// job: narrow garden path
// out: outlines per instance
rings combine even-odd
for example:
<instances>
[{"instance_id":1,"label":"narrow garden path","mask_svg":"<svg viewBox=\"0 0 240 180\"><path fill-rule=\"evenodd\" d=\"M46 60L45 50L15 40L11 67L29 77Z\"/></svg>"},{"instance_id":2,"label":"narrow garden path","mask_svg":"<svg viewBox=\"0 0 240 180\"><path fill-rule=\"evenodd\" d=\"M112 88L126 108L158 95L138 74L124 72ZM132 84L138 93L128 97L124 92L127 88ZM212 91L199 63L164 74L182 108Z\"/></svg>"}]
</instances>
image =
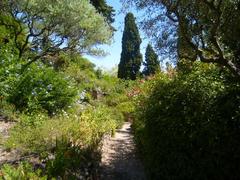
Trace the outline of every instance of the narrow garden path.
<instances>
[{"instance_id":1,"label":"narrow garden path","mask_svg":"<svg viewBox=\"0 0 240 180\"><path fill-rule=\"evenodd\" d=\"M2 144L1 144L4 139L8 138L8 130L16 123L12 121L10 121L5 117L1 115L0 116L0 166L6 162L10 162L15 160L19 158L19 153L16 152L18 151L8 151L4 148L3 148Z\"/></svg>"},{"instance_id":2,"label":"narrow garden path","mask_svg":"<svg viewBox=\"0 0 240 180\"><path fill-rule=\"evenodd\" d=\"M114 137L112 137L109 139L104 141L103 144L102 154L101 167L102 171L101 178L103 180L144 180L146 179L143 167L141 163L136 154L136 152L135 145L133 140L133 136L131 132L131 125L129 122L125 122L122 128L118 130L117 131Z\"/></svg>"}]
</instances>

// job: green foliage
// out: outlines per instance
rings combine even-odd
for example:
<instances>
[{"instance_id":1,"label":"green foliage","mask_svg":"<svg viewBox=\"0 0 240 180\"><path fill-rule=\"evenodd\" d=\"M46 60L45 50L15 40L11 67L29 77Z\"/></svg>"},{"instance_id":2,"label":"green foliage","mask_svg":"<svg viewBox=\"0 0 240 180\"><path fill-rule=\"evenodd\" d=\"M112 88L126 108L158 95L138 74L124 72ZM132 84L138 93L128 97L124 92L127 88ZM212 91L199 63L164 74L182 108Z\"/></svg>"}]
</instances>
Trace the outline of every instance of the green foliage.
<instances>
[{"instance_id":1,"label":"green foliage","mask_svg":"<svg viewBox=\"0 0 240 180\"><path fill-rule=\"evenodd\" d=\"M191 72L183 74L178 74L174 79L167 79L163 76L158 76L154 83L149 83L149 91L144 96L140 96L136 118L134 125L136 140L144 157L150 179L233 179L239 176L239 162L238 155L240 151L239 146L239 127L238 123L239 115L239 85L233 83L230 85L226 85L224 76L219 69L212 65L195 63Z\"/></svg>"},{"instance_id":2,"label":"green foliage","mask_svg":"<svg viewBox=\"0 0 240 180\"><path fill-rule=\"evenodd\" d=\"M24 62L20 60L19 61L16 55L18 51L17 50L14 46L14 39L13 39L11 30L4 26L0 24L0 96L4 96L6 98L9 94L15 83L19 78L20 74L21 64ZM11 21L11 18L10 18L6 16L1 16L0 14L0 22L3 21Z\"/></svg>"},{"instance_id":3,"label":"green foliage","mask_svg":"<svg viewBox=\"0 0 240 180\"><path fill-rule=\"evenodd\" d=\"M190 60L191 63L191 59L193 61L197 60L197 56L195 52L194 51L194 50L184 37L185 36L184 32L179 29L181 28L178 28L177 35L178 33L177 44L178 61L178 64L179 62L181 67L181 63L182 59L186 58L188 60L188 64Z\"/></svg>"},{"instance_id":4,"label":"green foliage","mask_svg":"<svg viewBox=\"0 0 240 180\"><path fill-rule=\"evenodd\" d=\"M145 58L143 74L146 76L153 75L158 72L160 71L160 66L159 62L160 63L158 59L158 55L155 52L150 44L149 43L146 49Z\"/></svg>"},{"instance_id":5,"label":"green foliage","mask_svg":"<svg viewBox=\"0 0 240 180\"><path fill-rule=\"evenodd\" d=\"M68 61L69 62L65 68L63 68L64 74L72 78L77 84L79 89L82 90L86 89L89 90L93 88L94 88L95 82L97 79L96 74L94 68L95 65L90 62L86 59L78 55L72 55L68 56L69 55L65 56L66 61Z\"/></svg>"},{"instance_id":6,"label":"green foliage","mask_svg":"<svg viewBox=\"0 0 240 180\"><path fill-rule=\"evenodd\" d=\"M98 162L100 160L99 157L99 152L94 152L97 150L92 148L94 147L84 149L78 146L70 145L70 143L65 139L66 140L62 139L61 140L57 140L55 151L55 158L47 161L46 170L48 175L48 179L55 177L58 178L60 177L70 179L78 179L81 177L84 179L92 178L91 177L96 172L92 172L90 171L94 171L94 168L96 168L94 163ZM90 169L89 165L93 167ZM86 168L88 168L88 171L86 171Z\"/></svg>"},{"instance_id":7,"label":"green foliage","mask_svg":"<svg viewBox=\"0 0 240 180\"><path fill-rule=\"evenodd\" d=\"M140 67L142 62L142 56L140 52L140 48L141 40L137 26L135 23L135 18L133 14L132 13L128 13L125 18L125 25L122 40L122 50L120 62L118 66L118 78L135 80L139 74Z\"/></svg>"},{"instance_id":8,"label":"green foliage","mask_svg":"<svg viewBox=\"0 0 240 180\"><path fill-rule=\"evenodd\" d=\"M10 46L3 46L1 47L0 48L0 95L6 97L9 95L11 90L14 86L16 82L19 78L19 71L21 67L21 63L20 61L18 65L17 63L17 59L14 55L13 51Z\"/></svg>"},{"instance_id":9,"label":"green foliage","mask_svg":"<svg viewBox=\"0 0 240 180\"><path fill-rule=\"evenodd\" d=\"M0 14L0 46L1 48L8 45L11 45L11 50L16 54L18 53L18 49L17 51L18 46L22 46L26 37L26 35L22 28L23 28L21 23L15 21L15 20L11 15L6 13L5 10L7 10L3 7L1 7L2 10ZM15 37L15 34L17 31L18 33L17 37ZM3 4L7 3L7 1L3 1Z\"/></svg>"},{"instance_id":10,"label":"green foliage","mask_svg":"<svg viewBox=\"0 0 240 180\"><path fill-rule=\"evenodd\" d=\"M22 163L12 166L4 165L1 170L3 179L80 179L93 179L90 174L100 160L99 146L104 134L114 135L116 128L121 126L126 114L133 112L133 106L127 97L125 89L125 83L100 70L95 70L95 65L75 52L80 52L97 54L102 52L95 49L95 45L108 43L113 34L110 25L113 20L113 9L104 3L96 6L96 9L87 0L79 1L70 1L61 0L56 2L46 0L42 1L4 1L0 2L1 11L0 16L0 86L1 108L0 116L5 116L9 119L17 120L9 131L9 138L1 138L1 145L10 150L15 149L24 160L31 162L25 155L33 154L38 157L30 164ZM43 165L40 171L35 169L35 163ZM85 102L80 101L83 93ZM85 169L91 169L86 174Z\"/></svg>"},{"instance_id":11,"label":"green foliage","mask_svg":"<svg viewBox=\"0 0 240 180\"><path fill-rule=\"evenodd\" d=\"M13 35L16 40L15 46L19 51L19 57L25 57L25 59L32 58L29 63L37 60L41 57L46 57L46 55L51 55L60 51L65 50L81 52L86 52L92 54L102 54L102 51L95 47L96 45L109 43L112 36L112 31L104 17L98 13L88 0L72 0L71 2L67 0L54 1L48 0L41 1L31 0L32 1L24 0L20 1L14 0L10 2L6 1L1 3L2 9L0 16L10 16L14 21L4 21L3 25L13 31ZM27 35L22 42L17 41L22 33ZM15 28L15 24L17 24L19 28ZM35 52L33 53L29 53L30 50Z\"/></svg>"},{"instance_id":12,"label":"green foliage","mask_svg":"<svg viewBox=\"0 0 240 180\"><path fill-rule=\"evenodd\" d=\"M6 147L11 148L16 148L26 153L34 152L39 154L45 151L48 151L54 149L56 145L56 140L60 139L65 138L72 144L82 147L89 147L97 145L104 133L109 133L111 134L115 131L116 123L113 117L115 115L108 108L103 106L98 106L100 107L92 108L90 107L82 112L82 111L74 113L73 112L69 113L63 111L63 115L51 118L43 114L24 115L20 116L21 122L15 126L10 132L10 136L5 143Z\"/></svg>"},{"instance_id":13,"label":"green foliage","mask_svg":"<svg viewBox=\"0 0 240 180\"><path fill-rule=\"evenodd\" d=\"M64 68L64 73L72 78L76 81L77 85L81 92L80 97L81 101L88 103L95 106L108 106L110 114L114 114L113 118L117 123L117 127L121 126L121 125L124 120L124 115L132 112L132 106L130 101L126 94L126 89L127 83L119 81L117 78L111 76L107 73L98 70L94 70L92 64L87 60L83 58L78 56L71 57L71 63L68 63L68 67ZM93 97L97 95L96 94L100 95L97 97Z\"/></svg>"},{"instance_id":14,"label":"green foliage","mask_svg":"<svg viewBox=\"0 0 240 180\"><path fill-rule=\"evenodd\" d=\"M115 13L114 15L115 9L114 11L113 7L107 5L106 1L104 0L90 0L91 4L97 9L97 11L105 17L109 25L111 25L114 21L114 17ZM112 29L114 29L115 30L113 26Z\"/></svg>"},{"instance_id":15,"label":"green foliage","mask_svg":"<svg viewBox=\"0 0 240 180\"><path fill-rule=\"evenodd\" d=\"M31 165L25 162L21 163L20 164L18 167L14 167L9 165L4 165L1 169L1 174L0 179L5 180L20 180L18 179L25 180L33 179L36 180L47 180L47 177L45 176L41 176L41 172L40 170L34 171Z\"/></svg>"},{"instance_id":16,"label":"green foliage","mask_svg":"<svg viewBox=\"0 0 240 180\"><path fill-rule=\"evenodd\" d=\"M42 109L48 111L50 114L57 111L57 110L62 109L70 105L74 100L76 96L76 90L71 83L71 79L66 79L62 74L56 73L53 69L45 67L42 63L37 65L34 64L27 70L21 76L14 86L8 98L10 102L14 104L18 110L23 110L34 111L39 109L40 110Z\"/></svg>"},{"instance_id":17,"label":"green foliage","mask_svg":"<svg viewBox=\"0 0 240 180\"><path fill-rule=\"evenodd\" d=\"M84 110L79 109L79 107L75 107L68 112L63 111L62 115L50 118L44 114L21 115L20 118L21 121L12 128L10 132L10 136L5 143L5 147L17 149L24 154L28 154L32 153L36 154L47 163L46 167L44 171L48 178L69 177L76 179L76 172L83 177L89 177L90 173L95 173L89 171L87 176L85 173L85 168L89 168L89 164L92 166L100 160L98 150L99 144L104 134L113 135L118 124L116 118L118 115L111 109L103 105L95 107L89 107ZM93 166L91 170L94 170Z\"/></svg>"},{"instance_id":18,"label":"green foliage","mask_svg":"<svg viewBox=\"0 0 240 180\"><path fill-rule=\"evenodd\" d=\"M119 81L115 82L114 87L108 94L108 95L104 97L103 102L111 109L113 109L115 115L119 116L115 118L118 120L118 127L121 127L123 121L127 121L130 120L131 116L135 109L135 102L134 102L132 97L128 93L132 91L132 87L136 86L136 82L137 83L139 82L131 81Z\"/></svg>"},{"instance_id":19,"label":"green foliage","mask_svg":"<svg viewBox=\"0 0 240 180\"><path fill-rule=\"evenodd\" d=\"M226 66L239 80L240 74L240 30L240 26L238 22L240 21L240 4L239 0L226 0L222 1L212 0L214 1L206 0L201 1L197 0L161 0L157 1L153 0L146 0L143 2L140 0L128 0L126 2L135 4L140 10L145 9L141 24L146 33L151 36L159 50L161 57L167 58L173 60L178 60L177 54L180 58L184 58L193 61L197 59L201 60L203 62L219 64L221 66Z\"/></svg>"},{"instance_id":20,"label":"green foliage","mask_svg":"<svg viewBox=\"0 0 240 180\"><path fill-rule=\"evenodd\" d=\"M100 142L104 134L114 134L116 128L121 126L124 119L124 115L130 111L132 112L132 106L126 95L126 82L122 82L106 73L94 71L94 65L86 59L75 54L61 54L54 59L49 59L48 67L41 63L33 64L26 69L24 73L18 76L11 85L8 91L7 99L15 105L17 109L23 111L17 115L19 120L9 133L10 137L6 140L2 139L5 147L9 149L16 149L24 155L33 153L46 163L46 167L43 171L47 178L53 178L66 177L74 179L81 177L88 178L96 172L92 171L100 160L100 155L98 150ZM72 103L76 96L76 88L80 92L84 91L86 93L84 98L89 102L85 103L78 101L74 104ZM99 88L101 96L96 99L93 98L92 91ZM4 114L6 108L11 111L10 105L7 106L4 101ZM71 108L66 108L67 112L60 109L72 104ZM13 70L19 70L15 68L16 61L13 61L14 66ZM85 170L86 168L91 170L86 174ZM29 174L32 170L26 170ZM48 115L43 113L48 111ZM56 68L49 67L51 65ZM113 103L109 102L116 101Z\"/></svg>"}]
</instances>

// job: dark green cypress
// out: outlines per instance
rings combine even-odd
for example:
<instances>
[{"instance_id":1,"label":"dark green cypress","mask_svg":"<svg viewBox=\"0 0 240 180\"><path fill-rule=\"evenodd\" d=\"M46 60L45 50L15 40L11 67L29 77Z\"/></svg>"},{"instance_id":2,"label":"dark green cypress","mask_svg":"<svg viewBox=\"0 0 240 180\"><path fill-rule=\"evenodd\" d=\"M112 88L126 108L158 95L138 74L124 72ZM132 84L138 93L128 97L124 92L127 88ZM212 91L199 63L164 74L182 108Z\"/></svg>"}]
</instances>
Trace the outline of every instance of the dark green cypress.
<instances>
[{"instance_id":1,"label":"dark green cypress","mask_svg":"<svg viewBox=\"0 0 240 180\"><path fill-rule=\"evenodd\" d=\"M145 76L154 75L155 73L160 71L160 64L158 59L158 55L155 52L150 44L149 43L146 49L145 58L144 67L145 65L143 72L143 73Z\"/></svg>"},{"instance_id":2,"label":"dark green cypress","mask_svg":"<svg viewBox=\"0 0 240 180\"><path fill-rule=\"evenodd\" d=\"M122 50L120 62L118 66L118 78L135 80L140 73L140 69L142 61L142 56L140 52L140 48L141 40L137 26L135 22L135 18L133 14L132 13L128 13L125 18L125 25L122 40Z\"/></svg>"}]
</instances>

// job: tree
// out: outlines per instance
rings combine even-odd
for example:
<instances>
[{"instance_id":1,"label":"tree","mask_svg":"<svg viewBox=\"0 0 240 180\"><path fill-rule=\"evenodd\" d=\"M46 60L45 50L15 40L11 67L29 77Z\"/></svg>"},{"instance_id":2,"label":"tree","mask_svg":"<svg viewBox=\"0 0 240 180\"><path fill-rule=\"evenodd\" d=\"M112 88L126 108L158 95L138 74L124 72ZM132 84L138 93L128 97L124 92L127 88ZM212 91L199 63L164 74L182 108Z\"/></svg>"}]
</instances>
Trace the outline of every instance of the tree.
<instances>
[{"instance_id":1,"label":"tree","mask_svg":"<svg viewBox=\"0 0 240 180\"><path fill-rule=\"evenodd\" d=\"M96 45L110 43L112 35L112 31L102 15L96 12L95 8L90 3L88 0L57 0L59 1L45 0L40 1L34 0L20 0L22 1L12 0L8 1L4 0L0 3L1 9L0 16L9 18L0 18L0 25L11 29L15 45L19 52L18 54L20 58L30 59L26 65L43 58L54 55L61 51L85 53L97 55L101 54L103 52L96 48ZM22 38L25 34L24 41Z\"/></svg>"},{"instance_id":2,"label":"tree","mask_svg":"<svg viewBox=\"0 0 240 180\"><path fill-rule=\"evenodd\" d=\"M114 27L113 27L110 25L114 22L115 10L113 9L114 8L108 5L107 4L105 0L90 0L91 4L96 8L98 12L102 14L106 19L109 25L115 30Z\"/></svg>"},{"instance_id":3,"label":"tree","mask_svg":"<svg viewBox=\"0 0 240 180\"><path fill-rule=\"evenodd\" d=\"M145 58L145 59L144 65L145 67L143 71L143 74L146 76L153 75L158 72L160 71L160 65L158 60L158 56L155 52L150 44L149 43L146 49Z\"/></svg>"},{"instance_id":4,"label":"tree","mask_svg":"<svg viewBox=\"0 0 240 180\"><path fill-rule=\"evenodd\" d=\"M147 33L153 35L153 36L157 45L168 47L161 51L164 51L170 53L174 50L177 55L178 42L178 32L181 32L181 39L188 45L190 54L194 51L195 57L186 53L185 54L184 58L194 61L198 59L203 62L220 64L220 66L227 67L235 76L240 77L240 24L239 26L240 18L240 0L201 0L203 1L195 0L161 0L157 1L153 0L148 0L144 1L138 0L125 0L129 3L134 3L140 9L146 10L146 18L143 22L143 27ZM172 51L166 51L170 49Z\"/></svg>"},{"instance_id":5,"label":"tree","mask_svg":"<svg viewBox=\"0 0 240 180\"><path fill-rule=\"evenodd\" d=\"M122 41L122 50L120 62L118 66L118 78L135 80L139 72L142 61L142 56L140 52L140 48L141 40L137 26L135 22L135 18L133 14L132 13L128 13L125 18L125 24Z\"/></svg>"},{"instance_id":6,"label":"tree","mask_svg":"<svg viewBox=\"0 0 240 180\"><path fill-rule=\"evenodd\" d=\"M193 50L189 44L189 43L186 42L184 38L183 32L178 29L177 34L178 35L177 40L177 69L182 72L187 72L191 71L193 65L195 60L197 60L197 56L195 52Z\"/></svg>"}]
</instances>

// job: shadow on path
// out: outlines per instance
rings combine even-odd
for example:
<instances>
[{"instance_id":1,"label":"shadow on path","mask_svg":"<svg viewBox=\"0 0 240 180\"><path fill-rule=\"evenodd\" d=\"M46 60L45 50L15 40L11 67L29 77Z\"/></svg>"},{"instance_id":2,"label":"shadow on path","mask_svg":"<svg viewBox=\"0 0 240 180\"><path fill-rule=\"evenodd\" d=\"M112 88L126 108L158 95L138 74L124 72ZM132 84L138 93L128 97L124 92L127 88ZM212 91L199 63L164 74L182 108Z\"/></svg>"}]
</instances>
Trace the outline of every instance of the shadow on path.
<instances>
[{"instance_id":1,"label":"shadow on path","mask_svg":"<svg viewBox=\"0 0 240 180\"><path fill-rule=\"evenodd\" d=\"M141 163L136 154L134 141L133 140L133 136L131 132L130 124L129 122L125 122L122 128L116 132L115 136L104 142L103 143L101 167L102 172L101 175L101 179L104 180L144 180L146 179L143 167Z\"/></svg>"}]
</instances>

